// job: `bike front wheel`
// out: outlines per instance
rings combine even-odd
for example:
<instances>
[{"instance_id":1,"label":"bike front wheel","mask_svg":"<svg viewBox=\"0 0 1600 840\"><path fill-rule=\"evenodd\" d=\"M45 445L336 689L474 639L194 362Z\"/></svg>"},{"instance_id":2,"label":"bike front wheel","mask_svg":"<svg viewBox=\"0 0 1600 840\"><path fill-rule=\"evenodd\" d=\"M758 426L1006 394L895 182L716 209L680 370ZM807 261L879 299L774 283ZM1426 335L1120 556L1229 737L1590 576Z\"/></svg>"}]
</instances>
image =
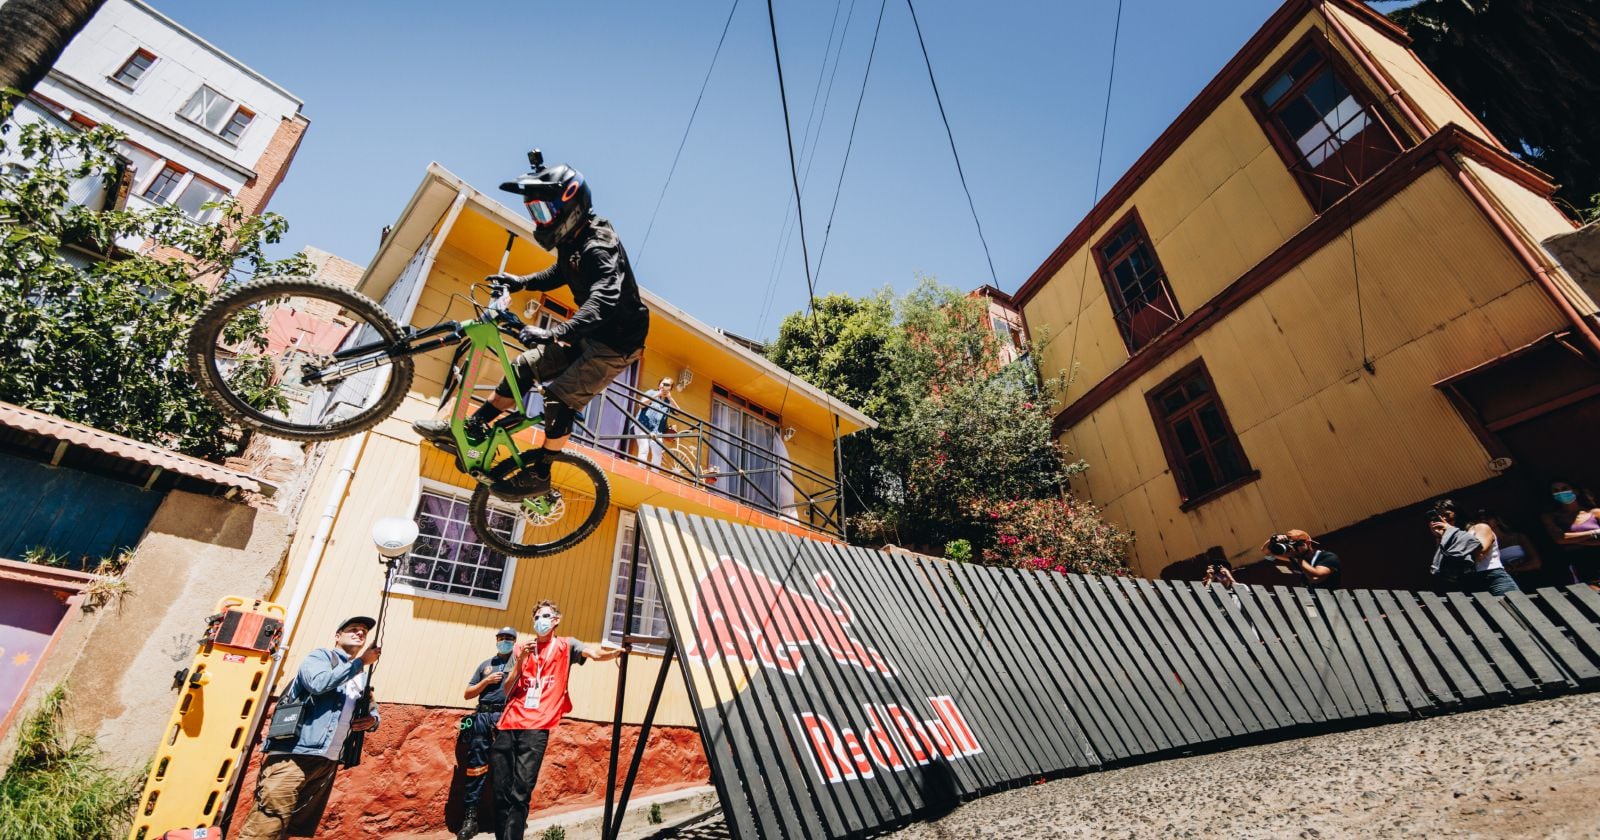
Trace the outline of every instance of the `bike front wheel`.
<instances>
[{"instance_id":1,"label":"bike front wheel","mask_svg":"<svg viewBox=\"0 0 1600 840\"><path fill-rule=\"evenodd\" d=\"M551 555L576 546L593 533L603 519L609 506L609 483L604 473L594 461L584 455L563 451L527 452L525 463L539 456L550 460L551 474L550 490L527 496L514 491L519 474L532 466L517 467L510 459L497 464L490 472L491 483L478 485L469 503L469 520L476 534L487 546L509 555L527 558ZM494 487L506 488L503 495L495 493ZM508 520L506 514L513 514L516 520Z\"/></svg>"},{"instance_id":2,"label":"bike front wheel","mask_svg":"<svg viewBox=\"0 0 1600 840\"><path fill-rule=\"evenodd\" d=\"M379 304L347 287L311 278L276 278L241 284L222 292L200 313L191 331L186 351L188 364L202 392L230 419L270 435L297 441L322 441L344 437L377 425L399 407L411 385L414 369L410 358L390 358L382 349L400 342L403 330ZM337 371L331 378L321 378L322 371ZM374 348L364 352L351 352L360 347Z\"/></svg>"}]
</instances>

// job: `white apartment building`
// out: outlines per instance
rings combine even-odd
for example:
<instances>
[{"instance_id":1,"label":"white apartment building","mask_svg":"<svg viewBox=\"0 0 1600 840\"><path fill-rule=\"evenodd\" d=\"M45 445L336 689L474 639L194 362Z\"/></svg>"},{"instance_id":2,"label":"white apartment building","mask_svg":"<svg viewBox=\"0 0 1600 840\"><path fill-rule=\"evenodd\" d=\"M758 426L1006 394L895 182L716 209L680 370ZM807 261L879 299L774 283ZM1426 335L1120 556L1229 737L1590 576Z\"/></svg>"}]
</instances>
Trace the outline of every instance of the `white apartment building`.
<instances>
[{"instance_id":1,"label":"white apartment building","mask_svg":"<svg viewBox=\"0 0 1600 840\"><path fill-rule=\"evenodd\" d=\"M18 111L17 120L52 119L82 126L110 123L128 135L121 152L131 161L131 176L125 180L128 204L175 204L196 220L209 221L215 212L203 206L226 195L238 198L249 213L261 212L285 174L308 126L298 97L140 0L109 0L80 33ZM95 190L86 184L79 199L92 198Z\"/></svg>"}]
</instances>

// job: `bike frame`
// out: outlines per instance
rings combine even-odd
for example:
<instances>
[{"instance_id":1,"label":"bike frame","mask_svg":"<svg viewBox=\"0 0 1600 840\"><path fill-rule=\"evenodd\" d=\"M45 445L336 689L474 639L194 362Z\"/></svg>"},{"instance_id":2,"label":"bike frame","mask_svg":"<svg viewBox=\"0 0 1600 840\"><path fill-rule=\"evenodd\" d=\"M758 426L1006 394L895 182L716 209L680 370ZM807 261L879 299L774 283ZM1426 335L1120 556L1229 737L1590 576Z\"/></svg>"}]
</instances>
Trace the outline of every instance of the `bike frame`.
<instances>
[{"instance_id":1,"label":"bike frame","mask_svg":"<svg viewBox=\"0 0 1600 840\"><path fill-rule=\"evenodd\" d=\"M334 352L335 364L305 373L305 381L315 384L333 383L393 360L467 342L471 346L457 388L449 423L456 446L456 461L458 470L486 483L490 467L501 462L496 456L502 451L519 467L525 466L524 454L517 446L512 436L532 426L543 424L542 414L527 416L525 398L517 383L512 364L502 333L518 333L524 323L509 310L509 291L493 299L478 317L469 321L447 321L417 332L408 327L399 342L372 342ZM490 437L473 445L466 436L466 421L471 411L471 391L486 364L498 363L513 400L512 412L490 427Z\"/></svg>"}]
</instances>

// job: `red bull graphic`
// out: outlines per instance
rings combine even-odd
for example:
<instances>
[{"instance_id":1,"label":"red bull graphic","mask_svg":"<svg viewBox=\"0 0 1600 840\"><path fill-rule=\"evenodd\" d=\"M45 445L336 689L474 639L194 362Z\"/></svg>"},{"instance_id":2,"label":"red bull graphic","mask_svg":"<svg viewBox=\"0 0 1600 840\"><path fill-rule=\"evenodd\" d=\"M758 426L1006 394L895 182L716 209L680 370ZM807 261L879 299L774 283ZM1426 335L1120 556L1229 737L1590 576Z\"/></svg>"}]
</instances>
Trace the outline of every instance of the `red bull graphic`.
<instances>
[{"instance_id":1,"label":"red bull graphic","mask_svg":"<svg viewBox=\"0 0 1600 840\"><path fill-rule=\"evenodd\" d=\"M695 638L686 655L705 663L722 657L777 670L789 676L803 675L806 665L801 648L811 646L841 665L851 665L888 677L896 677L896 670L878 651L860 642L850 631L855 617L832 576L824 571L814 575L811 581L829 605L777 582L726 555L697 582L693 607Z\"/></svg>"},{"instance_id":2,"label":"red bull graphic","mask_svg":"<svg viewBox=\"0 0 1600 840\"><path fill-rule=\"evenodd\" d=\"M830 784L874 777L877 771L900 772L910 767L927 765L936 758L955 760L981 754L983 750L963 715L949 695L927 698L935 713L935 718L920 720L896 703L863 705L869 724L859 734L849 728L835 725L825 717L808 711L793 716L814 771L822 782Z\"/></svg>"}]
</instances>

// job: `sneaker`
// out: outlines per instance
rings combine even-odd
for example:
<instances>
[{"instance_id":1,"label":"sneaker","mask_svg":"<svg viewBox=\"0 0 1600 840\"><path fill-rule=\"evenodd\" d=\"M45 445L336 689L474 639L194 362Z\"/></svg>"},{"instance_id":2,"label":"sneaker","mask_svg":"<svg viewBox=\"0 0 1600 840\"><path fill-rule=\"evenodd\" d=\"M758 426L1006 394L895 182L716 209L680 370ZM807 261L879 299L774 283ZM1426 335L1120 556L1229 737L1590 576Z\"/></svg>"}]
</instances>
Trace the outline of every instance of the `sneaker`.
<instances>
[{"instance_id":1,"label":"sneaker","mask_svg":"<svg viewBox=\"0 0 1600 840\"><path fill-rule=\"evenodd\" d=\"M440 447L454 450L456 441L454 437L449 419L433 419L413 422L412 427L422 438ZM474 418L468 418L465 425L465 431L469 441L476 441L487 437L487 430L482 423Z\"/></svg>"}]
</instances>

